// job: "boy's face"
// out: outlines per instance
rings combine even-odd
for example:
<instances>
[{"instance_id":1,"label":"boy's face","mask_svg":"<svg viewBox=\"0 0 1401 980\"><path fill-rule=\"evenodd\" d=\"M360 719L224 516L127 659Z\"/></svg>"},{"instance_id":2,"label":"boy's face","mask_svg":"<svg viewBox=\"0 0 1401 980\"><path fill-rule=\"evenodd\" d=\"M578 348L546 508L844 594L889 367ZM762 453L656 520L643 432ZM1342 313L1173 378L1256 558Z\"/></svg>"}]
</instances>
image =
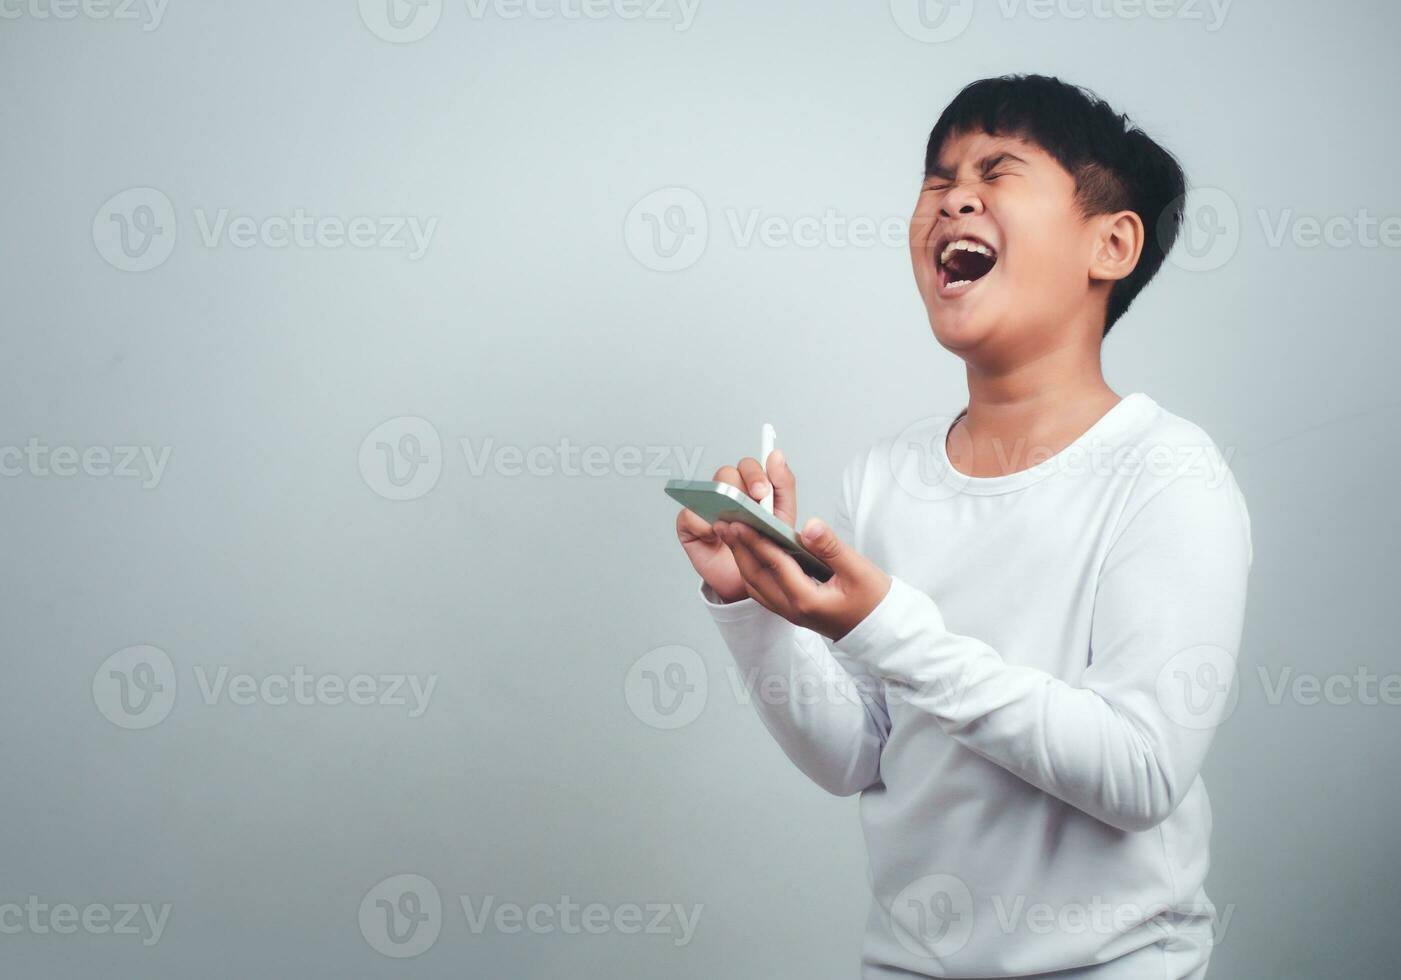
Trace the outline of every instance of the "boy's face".
<instances>
[{"instance_id":1,"label":"boy's face","mask_svg":"<svg viewBox=\"0 0 1401 980\"><path fill-rule=\"evenodd\" d=\"M915 277L937 340L950 351L970 350L993 338L999 350L1028 352L1065 338L1058 328L1084 321L1091 308L1090 271L1096 229L1080 215L1074 179L1055 159L1035 145L1014 137L975 132L950 136L942 147L937 172L924 180L911 225L910 242Z\"/></svg>"}]
</instances>

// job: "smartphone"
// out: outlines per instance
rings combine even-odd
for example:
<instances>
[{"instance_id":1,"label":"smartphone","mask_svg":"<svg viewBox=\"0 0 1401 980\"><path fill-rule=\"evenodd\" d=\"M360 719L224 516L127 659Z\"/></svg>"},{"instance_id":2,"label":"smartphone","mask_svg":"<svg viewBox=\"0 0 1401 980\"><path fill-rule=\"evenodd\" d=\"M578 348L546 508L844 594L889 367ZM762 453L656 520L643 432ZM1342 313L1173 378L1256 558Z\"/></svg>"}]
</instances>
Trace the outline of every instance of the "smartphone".
<instances>
[{"instance_id":1,"label":"smartphone","mask_svg":"<svg viewBox=\"0 0 1401 980\"><path fill-rule=\"evenodd\" d=\"M833 574L832 569L805 548L794 530L761 507L741 489L722 482L673 479L668 481L664 489L668 495L709 523L721 520L741 522L768 538L789 554L810 577L822 582L829 580Z\"/></svg>"}]
</instances>

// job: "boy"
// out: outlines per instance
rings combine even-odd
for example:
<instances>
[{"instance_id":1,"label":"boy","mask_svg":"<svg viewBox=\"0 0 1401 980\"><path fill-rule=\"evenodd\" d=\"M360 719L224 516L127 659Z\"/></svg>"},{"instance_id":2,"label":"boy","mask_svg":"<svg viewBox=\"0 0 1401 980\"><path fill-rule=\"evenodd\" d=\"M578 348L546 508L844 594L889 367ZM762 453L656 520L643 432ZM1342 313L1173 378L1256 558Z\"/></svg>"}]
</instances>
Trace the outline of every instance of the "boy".
<instances>
[{"instance_id":1,"label":"boy","mask_svg":"<svg viewBox=\"0 0 1401 980\"><path fill-rule=\"evenodd\" d=\"M814 518L802 527L803 542L836 571L827 584L810 579L782 551L742 525L679 514L678 536L701 579L700 594L749 684L771 692L777 678L789 696L753 699L766 727L797 767L834 795L860 794L873 894L862 957L864 977L1201 978L1210 955L1214 910L1204 892L1212 814L1199 771L1215 727L1227 716L1251 559L1250 522L1241 493L1209 435L1139 392L1119 397L1100 374L1101 341L1161 265L1181 222L1183 172L1168 153L1087 91L1041 76L1011 76L971 83L946 108L931 133L910 239L915 278L937 341L965 361L969 398L959 417L926 420L860 454L846 465L834 532ZM795 524L796 480L778 451L765 470L751 457L714 475L760 499L773 487L776 514Z\"/></svg>"}]
</instances>

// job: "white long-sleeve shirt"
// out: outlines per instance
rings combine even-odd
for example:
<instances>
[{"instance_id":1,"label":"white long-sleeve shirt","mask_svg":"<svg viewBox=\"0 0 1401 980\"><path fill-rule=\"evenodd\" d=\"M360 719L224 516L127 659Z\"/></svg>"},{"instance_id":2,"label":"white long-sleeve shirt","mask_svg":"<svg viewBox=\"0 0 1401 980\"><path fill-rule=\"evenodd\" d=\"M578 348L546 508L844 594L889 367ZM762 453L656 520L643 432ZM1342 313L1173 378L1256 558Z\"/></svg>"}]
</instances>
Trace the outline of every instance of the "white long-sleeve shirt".
<instances>
[{"instance_id":1,"label":"white long-sleeve shirt","mask_svg":"<svg viewBox=\"0 0 1401 980\"><path fill-rule=\"evenodd\" d=\"M1204 891L1212 813L1199 771L1214 731L1235 707L1233 681L1252 555L1249 514L1221 451L1201 429L1138 392L1124 397L1068 448L1006 476L968 477L950 465L944 441L952 418L932 418L876 443L845 466L834 530L893 577L889 593L863 621L835 643L746 599L727 604L702 583L700 593L744 677L767 729L795 765L835 795L859 794L873 896L862 953L864 978L1031 976L1171 979L1204 976L1216 913Z\"/></svg>"}]
</instances>

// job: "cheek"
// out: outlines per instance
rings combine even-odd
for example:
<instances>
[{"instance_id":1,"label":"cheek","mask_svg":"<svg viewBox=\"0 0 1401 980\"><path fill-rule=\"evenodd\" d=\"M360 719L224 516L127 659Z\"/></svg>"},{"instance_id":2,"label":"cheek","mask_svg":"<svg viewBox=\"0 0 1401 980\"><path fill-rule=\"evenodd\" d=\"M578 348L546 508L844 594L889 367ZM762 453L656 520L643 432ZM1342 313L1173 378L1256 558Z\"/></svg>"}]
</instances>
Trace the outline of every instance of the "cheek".
<instances>
[{"instance_id":1,"label":"cheek","mask_svg":"<svg viewBox=\"0 0 1401 980\"><path fill-rule=\"evenodd\" d=\"M918 202L910 221L909 232L909 241L911 248L925 248L929 246L930 239L937 216L937 202L934 195L928 195Z\"/></svg>"},{"instance_id":2,"label":"cheek","mask_svg":"<svg viewBox=\"0 0 1401 980\"><path fill-rule=\"evenodd\" d=\"M1027 223L1018 228L1008 239L1014 243L1010 265L1017 281L1044 291L1062 291L1076 283L1076 269L1083 271L1082 257L1077 252L1080 246L1078 237L1063 234L1056 230L1062 227L1058 221L1048 217L1046 221Z\"/></svg>"}]
</instances>

